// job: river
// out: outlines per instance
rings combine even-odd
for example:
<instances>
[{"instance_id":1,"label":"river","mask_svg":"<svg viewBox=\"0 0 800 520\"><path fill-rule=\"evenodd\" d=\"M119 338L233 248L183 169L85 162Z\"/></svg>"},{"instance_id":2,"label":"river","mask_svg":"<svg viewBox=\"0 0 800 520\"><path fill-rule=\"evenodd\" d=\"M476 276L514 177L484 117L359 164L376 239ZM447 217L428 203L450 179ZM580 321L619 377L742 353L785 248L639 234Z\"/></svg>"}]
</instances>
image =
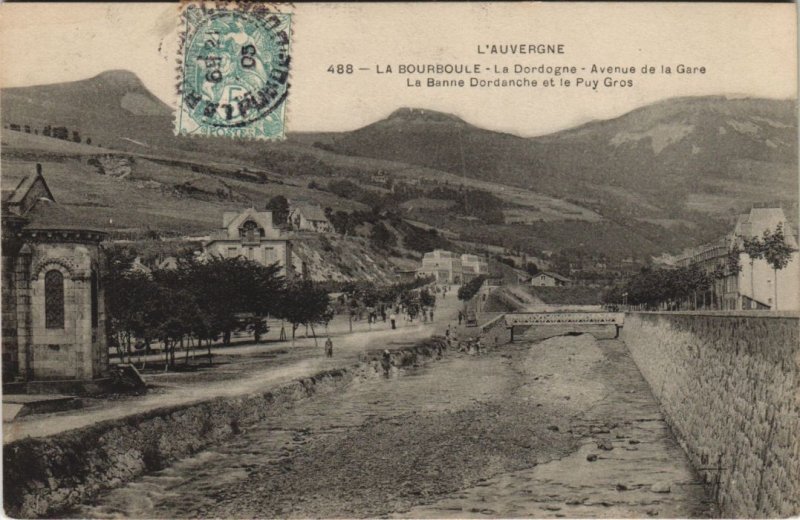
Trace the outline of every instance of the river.
<instances>
[{"instance_id":1,"label":"river","mask_svg":"<svg viewBox=\"0 0 800 520\"><path fill-rule=\"evenodd\" d=\"M582 335L555 338L536 343L518 343L478 356L448 352L444 359L396 374L356 379L339 392L317 396L277 411L269 421L241 433L226 443L201 452L160 471L139 478L67 513L67 517L225 518L294 517L715 517L713 502L669 430L647 386L621 342Z\"/></svg>"}]
</instances>

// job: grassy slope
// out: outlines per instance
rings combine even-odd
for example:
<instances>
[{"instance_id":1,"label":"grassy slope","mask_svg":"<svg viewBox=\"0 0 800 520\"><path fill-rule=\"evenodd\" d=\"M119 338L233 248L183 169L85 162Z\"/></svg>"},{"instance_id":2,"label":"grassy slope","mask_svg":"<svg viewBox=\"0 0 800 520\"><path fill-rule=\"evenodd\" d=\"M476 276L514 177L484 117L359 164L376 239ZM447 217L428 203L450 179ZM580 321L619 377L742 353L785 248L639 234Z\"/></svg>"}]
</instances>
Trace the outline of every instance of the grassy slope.
<instances>
[{"instance_id":1,"label":"grassy slope","mask_svg":"<svg viewBox=\"0 0 800 520\"><path fill-rule=\"evenodd\" d=\"M602 289L593 287L579 286L553 287L529 287L525 288L533 295L548 304L579 305L596 305L602 303Z\"/></svg>"}]
</instances>

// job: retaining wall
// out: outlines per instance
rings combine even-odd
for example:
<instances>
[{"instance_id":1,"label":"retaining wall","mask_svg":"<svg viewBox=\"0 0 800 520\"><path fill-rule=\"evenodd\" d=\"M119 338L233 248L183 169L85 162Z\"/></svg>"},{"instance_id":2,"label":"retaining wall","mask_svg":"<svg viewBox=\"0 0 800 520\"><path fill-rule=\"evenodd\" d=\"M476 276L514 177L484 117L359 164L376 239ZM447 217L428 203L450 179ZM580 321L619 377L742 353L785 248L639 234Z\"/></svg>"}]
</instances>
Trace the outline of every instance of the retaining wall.
<instances>
[{"instance_id":1,"label":"retaining wall","mask_svg":"<svg viewBox=\"0 0 800 520\"><path fill-rule=\"evenodd\" d=\"M621 336L664 411L668 421L696 469L715 490L722 515L726 517L785 517L800 514L800 340L797 335L800 322L797 316L775 316L740 313L628 313Z\"/></svg>"},{"instance_id":2,"label":"retaining wall","mask_svg":"<svg viewBox=\"0 0 800 520\"><path fill-rule=\"evenodd\" d=\"M505 320L505 315L500 315L479 327L479 333L482 343L487 347L491 347L503 345L509 343L512 339L512 333Z\"/></svg>"},{"instance_id":3,"label":"retaining wall","mask_svg":"<svg viewBox=\"0 0 800 520\"><path fill-rule=\"evenodd\" d=\"M387 371L381 352L365 355L361 363L353 367L327 371L295 381L268 392L231 398L221 398L189 405L159 409L93 425L48 437L25 439L3 446L3 488L5 513L14 518L31 518L56 515L61 511L90 499L103 491L117 487L146 472L158 470L178 460L239 433L241 428L267 420L277 406L287 405L318 393L336 390L355 377L372 377ZM389 370L397 370L439 357L446 345L442 339L433 339L414 346L391 351Z\"/></svg>"}]
</instances>

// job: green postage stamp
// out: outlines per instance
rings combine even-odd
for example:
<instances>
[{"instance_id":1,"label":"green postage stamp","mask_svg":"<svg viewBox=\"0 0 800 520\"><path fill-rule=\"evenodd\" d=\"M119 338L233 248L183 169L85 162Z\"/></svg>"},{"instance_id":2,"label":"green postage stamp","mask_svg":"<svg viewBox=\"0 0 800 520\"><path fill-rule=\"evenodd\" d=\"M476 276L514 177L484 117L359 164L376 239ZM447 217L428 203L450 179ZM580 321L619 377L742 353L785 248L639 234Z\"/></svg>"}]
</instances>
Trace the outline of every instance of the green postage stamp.
<instances>
[{"instance_id":1,"label":"green postage stamp","mask_svg":"<svg viewBox=\"0 0 800 520\"><path fill-rule=\"evenodd\" d=\"M179 105L175 120L175 132L179 135L196 135L254 139L284 139L285 132L286 101L289 89L289 73L291 42L291 14L272 12L256 4L239 4L233 7L210 7L188 5L183 13L182 58L179 82Z\"/></svg>"}]
</instances>

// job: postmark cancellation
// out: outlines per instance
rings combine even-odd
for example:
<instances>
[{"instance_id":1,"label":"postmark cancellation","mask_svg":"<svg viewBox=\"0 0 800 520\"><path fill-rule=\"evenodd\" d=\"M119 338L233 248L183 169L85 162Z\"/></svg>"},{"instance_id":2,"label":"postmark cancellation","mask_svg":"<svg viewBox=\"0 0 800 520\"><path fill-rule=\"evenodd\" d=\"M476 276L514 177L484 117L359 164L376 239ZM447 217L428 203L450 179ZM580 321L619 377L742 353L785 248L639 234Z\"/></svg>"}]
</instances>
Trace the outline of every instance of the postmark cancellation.
<instances>
[{"instance_id":1,"label":"postmark cancellation","mask_svg":"<svg viewBox=\"0 0 800 520\"><path fill-rule=\"evenodd\" d=\"M178 89L178 108L175 120L175 134L187 136L197 135L251 139L283 139L285 135L286 102L289 90L289 74L291 47L291 14L274 12L257 4L238 4L209 7L202 5L191 4L184 7L182 17L181 55Z\"/></svg>"}]
</instances>

